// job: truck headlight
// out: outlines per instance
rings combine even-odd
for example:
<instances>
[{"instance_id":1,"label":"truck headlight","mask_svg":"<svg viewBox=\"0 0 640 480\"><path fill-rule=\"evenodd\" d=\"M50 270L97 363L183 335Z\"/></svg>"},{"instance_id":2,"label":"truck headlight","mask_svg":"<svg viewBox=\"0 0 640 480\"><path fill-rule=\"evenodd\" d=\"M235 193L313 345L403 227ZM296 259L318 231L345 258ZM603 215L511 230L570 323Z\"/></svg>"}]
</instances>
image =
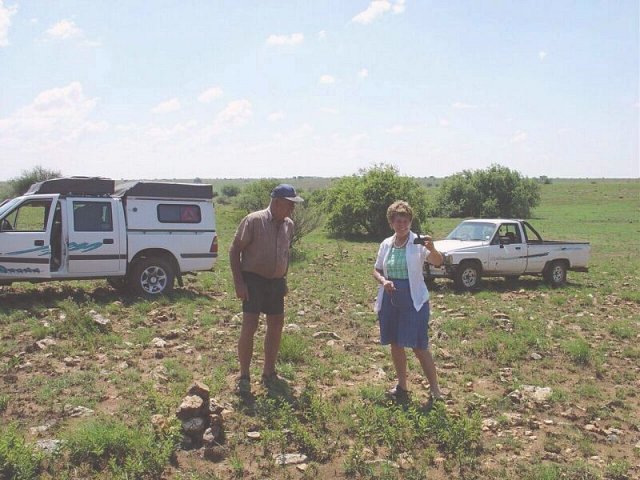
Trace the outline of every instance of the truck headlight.
<instances>
[{"instance_id":1,"label":"truck headlight","mask_svg":"<svg viewBox=\"0 0 640 480\"><path fill-rule=\"evenodd\" d=\"M443 256L443 263L446 265L450 265L453 263L453 259L452 256L451 256L446 253L444 253Z\"/></svg>"}]
</instances>

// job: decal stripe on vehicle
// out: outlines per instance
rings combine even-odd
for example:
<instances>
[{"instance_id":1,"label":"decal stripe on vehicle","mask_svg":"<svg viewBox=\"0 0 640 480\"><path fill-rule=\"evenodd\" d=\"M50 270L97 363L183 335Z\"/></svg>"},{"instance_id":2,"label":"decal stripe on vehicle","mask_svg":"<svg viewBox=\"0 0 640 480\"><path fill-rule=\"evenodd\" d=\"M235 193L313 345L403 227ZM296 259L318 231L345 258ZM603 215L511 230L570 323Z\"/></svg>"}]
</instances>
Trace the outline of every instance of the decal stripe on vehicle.
<instances>
[{"instance_id":1,"label":"decal stripe on vehicle","mask_svg":"<svg viewBox=\"0 0 640 480\"><path fill-rule=\"evenodd\" d=\"M8 257L0 256L0 261L8 263L16 263L39 264L48 264L50 259L46 258L30 258L12 257Z\"/></svg>"},{"instance_id":2,"label":"decal stripe on vehicle","mask_svg":"<svg viewBox=\"0 0 640 480\"><path fill-rule=\"evenodd\" d=\"M106 260L121 259L125 259L128 257L125 255L112 254L110 255L70 255L69 258L71 260Z\"/></svg>"},{"instance_id":3,"label":"decal stripe on vehicle","mask_svg":"<svg viewBox=\"0 0 640 480\"><path fill-rule=\"evenodd\" d=\"M180 254L181 258L215 258L219 255L216 253L201 253L203 254L197 253L187 253L185 254Z\"/></svg>"}]
</instances>

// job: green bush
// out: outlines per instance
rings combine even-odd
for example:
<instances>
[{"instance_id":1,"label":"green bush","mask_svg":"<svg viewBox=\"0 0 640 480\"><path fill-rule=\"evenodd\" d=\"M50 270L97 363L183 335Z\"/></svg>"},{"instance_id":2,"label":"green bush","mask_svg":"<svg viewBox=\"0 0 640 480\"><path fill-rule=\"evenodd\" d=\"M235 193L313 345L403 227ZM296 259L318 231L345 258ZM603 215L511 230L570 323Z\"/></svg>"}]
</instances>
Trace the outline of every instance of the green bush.
<instances>
[{"instance_id":1,"label":"green bush","mask_svg":"<svg viewBox=\"0 0 640 480\"><path fill-rule=\"evenodd\" d=\"M51 170L47 169L41 166L37 166L30 170L23 171L20 176L13 178L9 180L9 185L13 196L18 196L24 194L29 188L34 183L53 178L57 178L62 176L61 171Z\"/></svg>"},{"instance_id":2,"label":"green bush","mask_svg":"<svg viewBox=\"0 0 640 480\"><path fill-rule=\"evenodd\" d=\"M38 478L42 456L34 447L26 443L24 439L18 434L17 430L14 426L4 427L0 427L0 478L4 479L21 480L28 480Z\"/></svg>"},{"instance_id":3,"label":"green bush","mask_svg":"<svg viewBox=\"0 0 640 480\"><path fill-rule=\"evenodd\" d=\"M225 185L221 188L221 192L223 196L229 197L233 197L237 196L240 192L240 187L236 185L230 184L229 185Z\"/></svg>"},{"instance_id":4,"label":"green bush","mask_svg":"<svg viewBox=\"0 0 640 480\"><path fill-rule=\"evenodd\" d=\"M274 179L260 179L246 186L243 190L241 194L237 196L237 206L249 213L255 211L264 209L269 205L270 199L270 194L274 187L280 183Z\"/></svg>"},{"instance_id":5,"label":"green bush","mask_svg":"<svg viewBox=\"0 0 640 480\"><path fill-rule=\"evenodd\" d=\"M498 165L493 165L487 169L474 171L466 170L446 178L441 186L436 199L435 214L446 217L485 217L526 218L530 216L531 209L540 203L540 185L535 180L522 177L520 173Z\"/></svg>"},{"instance_id":6,"label":"green bush","mask_svg":"<svg viewBox=\"0 0 640 480\"><path fill-rule=\"evenodd\" d=\"M392 232L386 217L387 208L396 200L406 200L414 209L413 231L421 231L425 221L427 211L426 190L413 178L400 176L396 168L392 166L381 164L366 170L361 170L358 175L341 178L330 187L326 193L324 204L324 210L328 213L327 226L330 232L339 237L345 237L363 234L376 239L381 239L387 236Z\"/></svg>"}]
</instances>

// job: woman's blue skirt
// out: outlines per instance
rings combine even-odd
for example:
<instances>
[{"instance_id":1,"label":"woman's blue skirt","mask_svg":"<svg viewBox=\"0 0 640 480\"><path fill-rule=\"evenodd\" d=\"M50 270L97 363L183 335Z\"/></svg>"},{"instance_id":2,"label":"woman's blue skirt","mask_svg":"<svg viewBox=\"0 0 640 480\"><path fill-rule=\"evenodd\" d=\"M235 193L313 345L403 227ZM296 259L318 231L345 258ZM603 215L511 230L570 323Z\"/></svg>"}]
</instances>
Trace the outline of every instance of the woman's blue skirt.
<instances>
[{"instance_id":1,"label":"woman's blue skirt","mask_svg":"<svg viewBox=\"0 0 640 480\"><path fill-rule=\"evenodd\" d=\"M396 291L391 294L384 291L381 308L378 314L378 318L380 326L380 344L385 345L392 343L408 348L427 349L429 344L428 333L430 311L429 302L424 303L420 310L416 311L411 298L409 280L403 279L390 279L394 284Z\"/></svg>"}]
</instances>

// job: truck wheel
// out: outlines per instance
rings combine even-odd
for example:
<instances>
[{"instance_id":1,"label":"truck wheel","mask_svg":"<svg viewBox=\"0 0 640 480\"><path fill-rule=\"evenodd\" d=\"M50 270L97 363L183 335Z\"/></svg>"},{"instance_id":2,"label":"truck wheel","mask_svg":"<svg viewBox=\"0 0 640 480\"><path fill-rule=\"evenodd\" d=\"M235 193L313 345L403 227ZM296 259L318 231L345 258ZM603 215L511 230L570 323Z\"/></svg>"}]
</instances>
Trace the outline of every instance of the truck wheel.
<instances>
[{"instance_id":1,"label":"truck wheel","mask_svg":"<svg viewBox=\"0 0 640 480\"><path fill-rule=\"evenodd\" d=\"M473 262L468 262L468 261L460 264L456 272L454 280L455 287L460 290L471 290L477 288L480 282L481 274L478 266Z\"/></svg>"},{"instance_id":2,"label":"truck wheel","mask_svg":"<svg viewBox=\"0 0 640 480\"><path fill-rule=\"evenodd\" d=\"M175 275L169 263L162 258L154 257L140 259L134 264L129 275L129 283L134 292L145 297L155 297L162 294L168 293L173 290L174 281Z\"/></svg>"},{"instance_id":3,"label":"truck wheel","mask_svg":"<svg viewBox=\"0 0 640 480\"><path fill-rule=\"evenodd\" d=\"M560 287L566 283L567 267L565 261L553 261L547 268L544 275L545 280L553 287Z\"/></svg>"}]
</instances>

